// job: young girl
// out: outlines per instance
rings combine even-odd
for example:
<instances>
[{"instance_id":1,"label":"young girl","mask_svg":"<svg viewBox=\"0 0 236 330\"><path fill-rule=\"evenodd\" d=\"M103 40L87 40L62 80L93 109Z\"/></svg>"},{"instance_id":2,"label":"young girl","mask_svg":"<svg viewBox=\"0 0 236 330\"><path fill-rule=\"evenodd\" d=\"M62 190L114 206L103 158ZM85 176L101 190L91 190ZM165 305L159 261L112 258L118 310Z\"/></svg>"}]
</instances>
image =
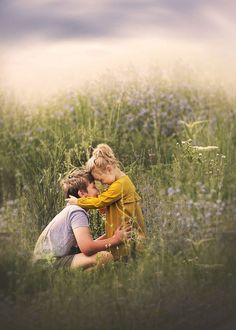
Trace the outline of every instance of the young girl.
<instances>
[{"instance_id":1,"label":"young girl","mask_svg":"<svg viewBox=\"0 0 236 330\"><path fill-rule=\"evenodd\" d=\"M125 173L121 171L118 160L116 159L112 150L107 144L100 144L94 149L92 157L88 161L86 165L87 169L93 176L97 180L104 184L109 185L108 189L102 193L97 197L82 197L78 199L72 197L67 200L70 204L75 204L87 209L99 208L98 209L106 207L106 221L105 225L106 237L108 238L113 236L116 229L121 225L132 225L132 236L134 240L133 244L120 245L119 249L115 248L111 248L111 251L115 260L116 260L124 256L128 256L134 252L134 246L139 247L139 244L145 236L145 226L141 208L139 202L141 198L137 193L135 188L129 177Z\"/></svg>"}]
</instances>

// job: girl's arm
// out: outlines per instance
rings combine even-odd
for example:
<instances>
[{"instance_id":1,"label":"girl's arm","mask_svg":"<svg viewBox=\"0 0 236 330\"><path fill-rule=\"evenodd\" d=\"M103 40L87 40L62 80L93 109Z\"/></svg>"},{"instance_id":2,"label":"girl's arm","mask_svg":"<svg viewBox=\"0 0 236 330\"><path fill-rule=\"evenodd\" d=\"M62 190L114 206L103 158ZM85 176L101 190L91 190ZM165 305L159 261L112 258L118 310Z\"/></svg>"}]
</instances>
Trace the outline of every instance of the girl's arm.
<instances>
[{"instance_id":1,"label":"girl's arm","mask_svg":"<svg viewBox=\"0 0 236 330\"><path fill-rule=\"evenodd\" d=\"M113 204L113 203L122 198L123 192L122 186L120 182L115 182L111 184L109 188L97 197L82 197L78 199L74 197L65 200L69 203L69 204L82 206L80 207L88 209L100 208Z\"/></svg>"}]
</instances>

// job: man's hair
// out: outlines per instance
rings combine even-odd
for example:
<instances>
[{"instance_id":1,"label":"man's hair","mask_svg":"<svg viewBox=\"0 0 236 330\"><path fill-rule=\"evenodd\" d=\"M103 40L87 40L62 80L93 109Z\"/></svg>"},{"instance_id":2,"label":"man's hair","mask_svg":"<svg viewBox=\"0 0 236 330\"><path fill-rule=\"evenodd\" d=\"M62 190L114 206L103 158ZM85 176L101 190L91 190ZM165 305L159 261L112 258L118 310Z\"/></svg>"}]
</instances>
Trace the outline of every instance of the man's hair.
<instances>
[{"instance_id":1,"label":"man's hair","mask_svg":"<svg viewBox=\"0 0 236 330\"><path fill-rule=\"evenodd\" d=\"M66 197L67 199L71 195L77 198L79 198L78 191L82 191L87 192L87 185L95 181L92 175L88 171L84 170L74 169L74 170L70 172L62 179L60 183Z\"/></svg>"}]
</instances>

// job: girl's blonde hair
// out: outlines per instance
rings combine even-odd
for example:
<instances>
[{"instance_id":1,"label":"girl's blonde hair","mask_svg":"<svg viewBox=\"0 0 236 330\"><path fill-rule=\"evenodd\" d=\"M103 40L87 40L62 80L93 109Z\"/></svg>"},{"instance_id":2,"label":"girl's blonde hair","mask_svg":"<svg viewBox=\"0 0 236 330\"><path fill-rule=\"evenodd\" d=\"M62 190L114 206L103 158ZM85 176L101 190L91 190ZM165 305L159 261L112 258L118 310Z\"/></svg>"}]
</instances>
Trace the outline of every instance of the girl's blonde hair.
<instances>
[{"instance_id":1,"label":"girl's blonde hair","mask_svg":"<svg viewBox=\"0 0 236 330\"><path fill-rule=\"evenodd\" d=\"M105 171L106 166L109 165L120 167L120 163L119 162L116 158L111 148L106 144L99 144L94 150L91 157L86 164L86 168L90 173L95 167Z\"/></svg>"}]
</instances>

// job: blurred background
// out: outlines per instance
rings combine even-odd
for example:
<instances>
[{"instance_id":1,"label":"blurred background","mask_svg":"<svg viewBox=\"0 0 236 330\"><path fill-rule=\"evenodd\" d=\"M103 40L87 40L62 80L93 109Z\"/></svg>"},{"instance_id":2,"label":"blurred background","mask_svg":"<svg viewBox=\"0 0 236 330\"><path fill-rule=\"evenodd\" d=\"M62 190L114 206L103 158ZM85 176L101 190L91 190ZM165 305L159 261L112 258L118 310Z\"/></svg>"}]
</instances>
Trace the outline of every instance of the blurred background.
<instances>
[{"instance_id":1,"label":"blurred background","mask_svg":"<svg viewBox=\"0 0 236 330\"><path fill-rule=\"evenodd\" d=\"M236 25L235 21L236 3L232 0L181 0L177 1L171 0L136 0L116 1L101 0L95 1L87 0L36 0L32 2L24 0L2 0L0 4L0 36L1 52L0 59L1 67L1 87L16 95L18 99L24 100L45 98L63 90L76 88L99 78L105 73L123 71L131 68L141 74L152 71L153 66L163 70L173 67L180 62L185 66L197 72L202 76L222 82L230 89L235 81L236 65L235 61L236 49L235 42Z\"/></svg>"}]
</instances>

